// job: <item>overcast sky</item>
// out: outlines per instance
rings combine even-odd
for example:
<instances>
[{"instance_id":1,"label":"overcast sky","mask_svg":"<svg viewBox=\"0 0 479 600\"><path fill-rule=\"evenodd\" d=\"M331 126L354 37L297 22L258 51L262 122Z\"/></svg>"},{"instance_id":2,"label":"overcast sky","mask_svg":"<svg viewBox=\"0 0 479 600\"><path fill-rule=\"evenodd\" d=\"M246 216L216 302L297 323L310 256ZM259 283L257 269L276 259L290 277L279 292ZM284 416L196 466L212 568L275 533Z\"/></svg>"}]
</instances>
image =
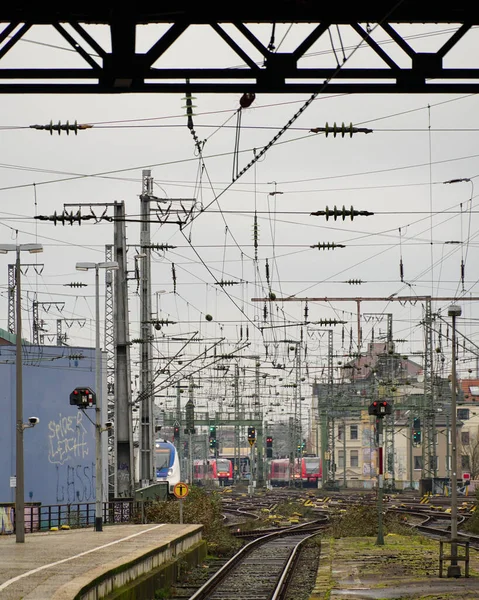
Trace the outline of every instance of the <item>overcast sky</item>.
<instances>
[{"instance_id":1,"label":"overcast sky","mask_svg":"<svg viewBox=\"0 0 479 600\"><path fill-rule=\"evenodd\" d=\"M323 375L327 353L326 336L303 323L335 318L346 323L334 327L335 365L357 351L356 302L277 302L266 305L250 301L273 292L278 297L332 298L410 296L457 297L464 313L457 325L476 344L478 303L463 300L478 295L477 189L479 113L476 95L319 95L274 145L239 178L235 177L310 98L306 95L260 95L242 114L236 166L234 156L240 95L195 94L194 127L203 149L202 164L186 122L183 95L123 95L108 96L42 95L4 95L1 101L0 190L2 243L43 243L44 254L24 261L44 263L43 270L28 269L23 275L24 338L31 338L32 301L65 303L63 310L39 311L45 323L46 343L55 343L56 320L62 318L69 345L94 345L94 274L75 271L76 261L104 261L105 245L113 243L113 224L105 222L63 226L33 219L35 215L62 213L65 204L82 205L82 213L89 213L88 203L124 201L128 217L139 218L142 169L151 169L156 196L167 199L196 198L194 220L180 232L176 224L151 224L152 243L175 245L173 250L152 254L152 312L178 323L156 331L155 356L173 356L181 347L166 337L198 331L202 341L183 350L181 360L187 360L205 349L210 339L225 338L217 353L230 352L246 341L251 345L241 353L261 357L265 403L275 413L291 414L291 390L278 387L294 378L293 355L284 339L303 340L303 396L310 393L309 382ZM2 61L2 66L84 66L53 28L34 27ZM240 66L238 58L206 27L189 30L157 66ZM408 303L363 301L361 313L392 314L397 349L404 355L423 350L423 302ZM305 60L310 65L333 65L344 56L348 66L379 66L378 59L344 28L341 38L319 40ZM451 34L452 26L399 28L417 51L440 47ZM70 136L32 130L28 126L52 121L88 123L94 127ZM202 395L230 396L231 379L209 381L220 372L204 368ZM386 318L366 316L362 319L363 347L386 332ZM309 213L342 205L375 214L336 221ZM295 46L308 27L277 26L276 45L284 50ZM309 131L336 122L373 130L342 138ZM477 48L476 30L450 56L459 66L468 67ZM7 328L7 267L14 255L1 255L1 327ZM136 281L130 280L131 339L139 336L139 301ZM134 255L139 252L139 222L128 222L129 268L134 277ZM471 352L461 352L460 376L475 374L476 360ZM151 46L160 27L140 28L138 50ZM345 245L332 251L310 248L319 242ZM271 27L253 28L267 46ZM447 315L448 301L433 302L433 311ZM87 319L85 327L67 326L67 319ZM90 26L89 31L103 42L106 31ZM255 361L247 358L241 363L252 376ZM258 244L254 247L254 210L257 214ZM447 370L450 366L448 341L443 340ZM64 285L75 281L89 284L78 290ZM284 399L286 410L275 405L277 395ZM132 358L137 364L138 346L132 346ZM220 287L219 281L234 281L235 285ZM444 183L454 179L468 179L454 184ZM174 262L176 288L171 276Z\"/></svg>"}]
</instances>

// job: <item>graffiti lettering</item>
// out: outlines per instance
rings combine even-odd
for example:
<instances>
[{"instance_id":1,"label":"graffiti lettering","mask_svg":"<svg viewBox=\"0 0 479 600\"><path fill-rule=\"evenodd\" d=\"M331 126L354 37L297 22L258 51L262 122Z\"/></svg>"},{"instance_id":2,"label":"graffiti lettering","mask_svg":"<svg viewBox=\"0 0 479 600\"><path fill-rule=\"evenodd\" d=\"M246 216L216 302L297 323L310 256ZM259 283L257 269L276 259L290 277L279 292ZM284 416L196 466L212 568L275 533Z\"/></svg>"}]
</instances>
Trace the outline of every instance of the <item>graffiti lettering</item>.
<instances>
[{"instance_id":1,"label":"graffiti lettering","mask_svg":"<svg viewBox=\"0 0 479 600\"><path fill-rule=\"evenodd\" d=\"M50 463L61 465L70 460L82 458L88 455L88 445L86 441L87 430L82 422L83 414L79 411L76 416L63 417L60 413L57 421L53 420L49 422L49 448L48 459Z\"/></svg>"},{"instance_id":2,"label":"graffiti lettering","mask_svg":"<svg viewBox=\"0 0 479 600\"><path fill-rule=\"evenodd\" d=\"M96 498L95 491L96 480L95 473L95 463L91 463L88 467L82 464L73 465L56 465L56 499L57 503L66 503L87 502L92 501Z\"/></svg>"}]
</instances>

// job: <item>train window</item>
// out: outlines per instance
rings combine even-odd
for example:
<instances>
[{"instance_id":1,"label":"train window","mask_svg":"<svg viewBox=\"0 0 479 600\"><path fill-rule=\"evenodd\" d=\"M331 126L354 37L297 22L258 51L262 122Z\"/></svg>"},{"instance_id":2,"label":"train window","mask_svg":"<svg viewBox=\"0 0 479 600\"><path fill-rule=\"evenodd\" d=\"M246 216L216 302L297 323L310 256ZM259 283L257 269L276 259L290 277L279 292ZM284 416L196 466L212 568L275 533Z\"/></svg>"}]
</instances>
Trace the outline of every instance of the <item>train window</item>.
<instances>
[{"instance_id":1,"label":"train window","mask_svg":"<svg viewBox=\"0 0 479 600\"><path fill-rule=\"evenodd\" d=\"M217 462L217 471L225 472L229 472L230 466L230 461L226 459L218 459Z\"/></svg>"},{"instance_id":2,"label":"train window","mask_svg":"<svg viewBox=\"0 0 479 600\"><path fill-rule=\"evenodd\" d=\"M320 458L318 457L307 457L303 459L304 461L305 468L306 474L315 474L319 473L320 463Z\"/></svg>"},{"instance_id":3,"label":"train window","mask_svg":"<svg viewBox=\"0 0 479 600\"><path fill-rule=\"evenodd\" d=\"M170 463L170 450L167 448L157 448L155 454L155 464L157 469L164 469L169 467Z\"/></svg>"}]
</instances>

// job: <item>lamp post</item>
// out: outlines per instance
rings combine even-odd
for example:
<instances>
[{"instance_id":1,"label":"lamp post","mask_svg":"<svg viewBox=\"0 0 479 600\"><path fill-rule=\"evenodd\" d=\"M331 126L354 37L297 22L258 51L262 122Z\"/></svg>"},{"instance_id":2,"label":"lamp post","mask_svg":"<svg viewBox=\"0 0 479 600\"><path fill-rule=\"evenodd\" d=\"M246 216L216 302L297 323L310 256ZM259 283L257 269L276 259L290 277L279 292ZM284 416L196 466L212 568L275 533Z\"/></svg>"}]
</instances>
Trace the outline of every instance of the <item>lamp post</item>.
<instances>
[{"instance_id":1,"label":"lamp post","mask_svg":"<svg viewBox=\"0 0 479 600\"><path fill-rule=\"evenodd\" d=\"M23 388L22 365L21 324L21 292L20 255L21 251L27 251L31 253L43 252L42 244L0 244L0 253L6 253L10 251L16 251L15 279L16 291L16 477L15 500L15 521L16 543L24 543L25 539L24 500L24 457L23 434L25 427L23 423Z\"/></svg>"},{"instance_id":2,"label":"lamp post","mask_svg":"<svg viewBox=\"0 0 479 600\"><path fill-rule=\"evenodd\" d=\"M95 531L100 532L103 530L102 523L103 480L102 473L103 469L102 460L102 440L101 436L102 430L101 416L102 404L101 369L100 328L99 275L99 270L102 269L114 270L118 269L118 261L97 263L89 262L80 262L76 264L76 270L86 271L91 269L95 269L95 330L96 334L95 345L95 379L96 405L95 410L96 418L95 422L96 444L96 492L95 515Z\"/></svg>"},{"instance_id":3,"label":"lamp post","mask_svg":"<svg viewBox=\"0 0 479 600\"><path fill-rule=\"evenodd\" d=\"M451 466L450 475L451 473L451 562L447 573L448 577L461 577L461 568L457 561L457 511L458 507L457 490L457 424L456 401L456 318L462 314L461 306L451 305L448 309L448 314L452 319L452 347L451 392Z\"/></svg>"}]
</instances>

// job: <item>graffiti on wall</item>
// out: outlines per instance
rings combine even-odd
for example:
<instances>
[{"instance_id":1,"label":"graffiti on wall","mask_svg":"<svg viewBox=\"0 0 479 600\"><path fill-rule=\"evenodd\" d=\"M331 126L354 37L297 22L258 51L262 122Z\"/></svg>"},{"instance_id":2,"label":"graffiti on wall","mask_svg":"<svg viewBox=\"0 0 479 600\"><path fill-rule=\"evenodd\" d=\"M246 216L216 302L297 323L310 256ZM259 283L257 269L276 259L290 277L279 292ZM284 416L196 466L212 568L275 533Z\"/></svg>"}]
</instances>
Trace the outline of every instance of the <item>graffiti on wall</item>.
<instances>
[{"instance_id":1,"label":"graffiti on wall","mask_svg":"<svg viewBox=\"0 0 479 600\"><path fill-rule=\"evenodd\" d=\"M79 410L75 416L64 416L60 413L57 418L50 421L48 425L48 460L50 464L55 465L56 475L56 502L63 503L87 502L95 499L95 463L87 464L84 459L88 457L89 452L88 441L89 432L85 426L83 420L86 416Z\"/></svg>"},{"instance_id":2,"label":"graffiti on wall","mask_svg":"<svg viewBox=\"0 0 479 600\"><path fill-rule=\"evenodd\" d=\"M87 502L95 500L96 472L96 467L94 461L89 465L82 464L62 465L56 465L56 501L59 503L68 503Z\"/></svg>"},{"instance_id":3,"label":"graffiti on wall","mask_svg":"<svg viewBox=\"0 0 479 600\"><path fill-rule=\"evenodd\" d=\"M13 525L14 511L13 507L4 506L0 506L0 534L9 534L13 533L14 529Z\"/></svg>"},{"instance_id":4,"label":"graffiti on wall","mask_svg":"<svg viewBox=\"0 0 479 600\"><path fill-rule=\"evenodd\" d=\"M71 460L85 458L88 454L88 449L87 436L88 432L83 423L84 414L79 410L77 415L64 417L60 413L57 420L51 420L48 425L49 435L49 448L48 459L50 463L62 465Z\"/></svg>"}]
</instances>

